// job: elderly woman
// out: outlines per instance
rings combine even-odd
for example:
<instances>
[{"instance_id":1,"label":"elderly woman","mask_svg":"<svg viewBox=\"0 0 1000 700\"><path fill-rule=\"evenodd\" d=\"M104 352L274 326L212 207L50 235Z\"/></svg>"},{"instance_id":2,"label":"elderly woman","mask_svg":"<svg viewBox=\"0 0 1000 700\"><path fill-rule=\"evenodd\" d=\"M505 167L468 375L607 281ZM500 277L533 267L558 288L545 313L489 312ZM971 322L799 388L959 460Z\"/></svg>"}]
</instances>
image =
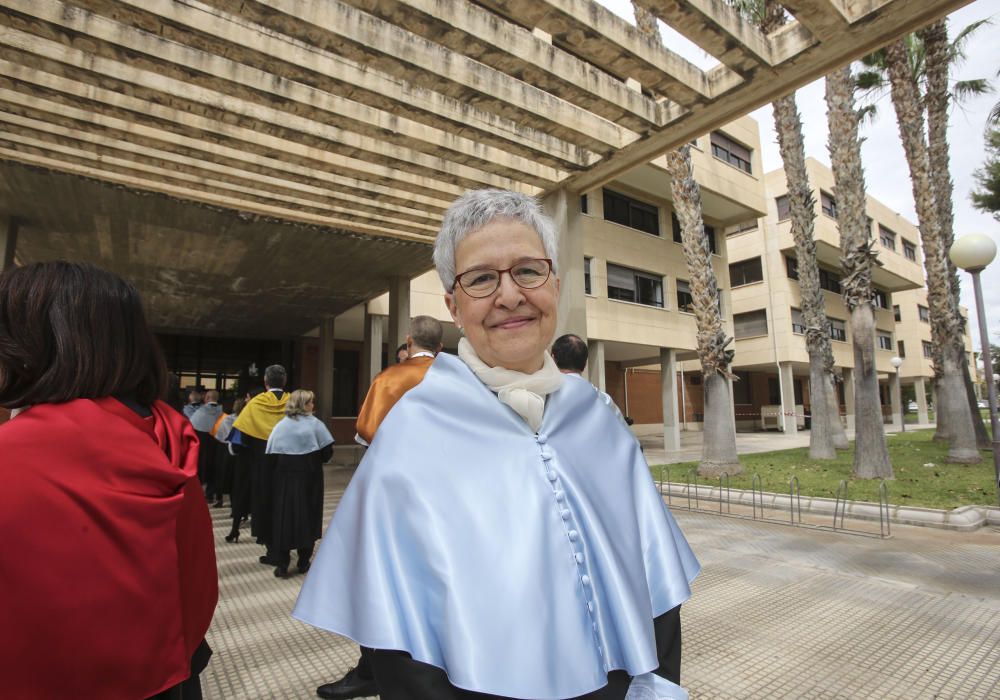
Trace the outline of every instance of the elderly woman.
<instances>
[{"instance_id":1,"label":"elderly woman","mask_svg":"<svg viewBox=\"0 0 1000 700\"><path fill-rule=\"evenodd\" d=\"M323 464L332 457L334 439L325 424L314 416L314 392L300 389L292 392L285 407L286 416L277 423L267 442L266 449L273 471L273 518L271 548L276 560L275 577L287 578L291 549L297 549L297 568L299 573L307 573L315 544L322 536L323 485Z\"/></svg>"},{"instance_id":2,"label":"elderly woman","mask_svg":"<svg viewBox=\"0 0 1000 700\"><path fill-rule=\"evenodd\" d=\"M560 283L552 264L557 257L555 229L534 199L513 192L486 190L464 194L447 212L433 254L451 314L464 335L456 357L440 354L421 383L405 395L388 414L338 508L293 614L303 621L349 637L372 649L372 661L382 700L504 698L622 700L633 682L637 697L685 697L679 682L680 648L679 609L699 566L654 486L635 439L585 380L561 374L547 352L556 327Z\"/></svg>"},{"instance_id":3,"label":"elderly woman","mask_svg":"<svg viewBox=\"0 0 1000 700\"><path fill-rule=\"evenodd\" d=\"M137 290L118 276L88 265L52 262L11 269L0 275L0 405L24 409L0 430L0 529L8 545L0 553L0 579L5 600L0 615L0 682L4 698L97 698L116 699L201 697L197 677L211 653L204 639L214 612L218 591L211 521L198 480L198 440L189 421L162 401L167 374L157 341L148 327Z\"/></svg>"}]
</instances>

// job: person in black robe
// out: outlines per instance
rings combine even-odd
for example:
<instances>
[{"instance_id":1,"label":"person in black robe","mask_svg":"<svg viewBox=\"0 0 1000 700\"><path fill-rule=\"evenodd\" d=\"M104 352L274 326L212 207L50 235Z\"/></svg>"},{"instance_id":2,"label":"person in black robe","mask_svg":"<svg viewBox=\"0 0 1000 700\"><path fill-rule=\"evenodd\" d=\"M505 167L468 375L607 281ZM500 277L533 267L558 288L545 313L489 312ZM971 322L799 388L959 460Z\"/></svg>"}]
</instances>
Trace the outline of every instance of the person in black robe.
<instances>
[{"instance_id":1,"label":"person in black robe","mask_svg":"<svg viewBox=\"0 0 1000 700\"><path fill-rule=\"evenodd\" d=\"M218 490L216 480L216 454L215 441L212 435L212 430L224 411L219 403L219 391L211 390L205 394L205 402L191 415L190 420L199 440L198 472L207 500L214 503L215 507L221 507L221 494Z\"/></svg>"},{"instance_id":2,"label":"person in black robe","mask_svg":"<svg viewBox=\"0 0 1000 700\"><path fill-rule=\"evenodd\" d=\"M314 408L314 393L305 389L292 392L286 405L286 417L276 425L268 440L266 451L273 467L273 514L270 545L272 554L276 561L275 577L287 578L291 549L297 550L297 567L299 574L308 571L315 543L322 535L323 499L323 464L330 459L334 440L326 426L312 415Z\"/></svg>"}]
</instances>

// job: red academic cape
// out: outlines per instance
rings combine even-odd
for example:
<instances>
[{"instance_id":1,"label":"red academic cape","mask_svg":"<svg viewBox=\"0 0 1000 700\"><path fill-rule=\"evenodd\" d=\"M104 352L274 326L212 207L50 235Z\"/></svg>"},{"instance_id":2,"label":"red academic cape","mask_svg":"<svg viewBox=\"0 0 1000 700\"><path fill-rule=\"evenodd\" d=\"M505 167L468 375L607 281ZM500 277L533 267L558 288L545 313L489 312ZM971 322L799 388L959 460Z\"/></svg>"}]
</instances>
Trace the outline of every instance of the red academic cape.
<instances>
[{"instance_id":1,"label":"red academic cape","mask_svg":"<svg viewBox=\"0 0 1000 700\"><path fill-rule=\"evenodd\" d=\"M0 615L0 688L8 698L146 698L181 682L190 675L190 658L208 629L219 595L211 521L197 477L197 438L188 420L160 401L152 407L153 417L144 419L113 398L37 405L0 427Z\"/></svg>"}]
</instances>

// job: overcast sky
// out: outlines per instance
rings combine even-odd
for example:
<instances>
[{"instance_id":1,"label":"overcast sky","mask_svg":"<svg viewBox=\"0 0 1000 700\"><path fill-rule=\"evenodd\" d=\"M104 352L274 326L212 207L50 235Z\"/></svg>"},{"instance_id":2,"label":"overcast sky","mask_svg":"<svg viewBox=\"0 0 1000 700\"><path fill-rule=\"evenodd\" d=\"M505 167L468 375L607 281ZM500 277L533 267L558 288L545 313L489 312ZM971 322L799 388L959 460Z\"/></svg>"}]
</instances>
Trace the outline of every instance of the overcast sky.
<instances>
[{"instance_id":1,"label":"overcast sky","mask_svg":"<svg viewBox=\"0 0 1000 700\"><path fill-rule=\"evenodd\" d=\"M952 175L955 186L955 236L975 232L987 233L1000 245L1000 222L970 206L969 193L974 187L973 171L981 167L984 156L983 124L988 113L1000 94L995 93L971 100L953 110L949 131ZM877 102L879 117L861 130L864 140L862 151L868 193L911 221L917 222L908 171L890 99L887 94ZM1000 85L996 76L1000 63L1000 0L977 0L949 16L949 35L953 36L962 28L979 19L992 18L993 25L981 28L967 44L967 60L953 75L953 79L991 78L994 86ZM829 165L823 80L800 88L797 100L802 117L807 155ZM982 273L987 321L992 342L1000 345L1000 262L999 258ZM760 125L763 164L766 172L781 167L770 106L765 106L751 114ZM670 30L664 32L664 40L672 49L703 69L717 65L717 60ZM634 19L630 0L597 0L632 23ZM960 271L963 304L972 310L974 306L971 278ZM980 349L978 327L974 322L972 330L975 348Z\"/></svg>"}]
</instances>

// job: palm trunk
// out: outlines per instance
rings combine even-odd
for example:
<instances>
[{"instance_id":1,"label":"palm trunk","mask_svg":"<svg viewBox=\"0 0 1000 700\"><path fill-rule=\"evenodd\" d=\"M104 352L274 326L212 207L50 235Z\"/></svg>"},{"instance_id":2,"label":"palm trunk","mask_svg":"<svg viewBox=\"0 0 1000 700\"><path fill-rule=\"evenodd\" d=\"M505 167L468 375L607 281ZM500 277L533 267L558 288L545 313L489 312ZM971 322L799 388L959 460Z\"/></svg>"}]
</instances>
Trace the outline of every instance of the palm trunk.
<instances>
[{"instance_id":1,"label":"palm trunk","mask_svg":"<svg viewBox=\"0 0 1000 700\"><path fill-rule=\"evenodd\" d=\"M699 186L694 179L689 145L666 154L667 170L670 175L674 209L681 226L683 254L690 277L690 285L697 330L697 350L702 367L705 406L703 452L699 473L704 476L717 476L724 472L734 476L743 470L737 458L732 397L729 386L730 367L734 352L727 347L733 339L725 335L718 303L719 291L704 230Z\"/></svg>"},{"instance_id":2,"label":"palm trunk","mask_svg":"<svg viewBox=\"0 0 1000 700\"><path fill-rule=\"evenodd\" d=\"M825 310L825 300L820 284L814 236L815 202L809 182L806 168L801 122L793 93L773 102L774 121L786 176L791 223L791 231L795 245L801 298L801 310L806 327L806 342L810 368L810 396L811 420L809 456L813 459L832 459L836 457L834 430L829 409L830 403L828 369L832 371L833 363Z\"/></svg>"},{"instance_id":3,"label":"palm trunk","mask_svg":"<svg viewBox=\"0 0 1000 700\"><path fill-rule=\"evenodd\" d=\"M954 240L953 184L950 175L950 162L947 132L950 95L948 80L949 76L950 50L948 41L946 17L920 31L920 35L925 48L926 92L926 104L928 124L928 155L930 166L931 182L937 207L940 235L945 251L949 250ZM952 339L962 356L962 373L978 448L989 449L991 444L985 425L979 412L968 363L965 359L964 334ZM956 268L946 256L951 294L951 310L960 323L964 323L959 310L960 286ZM947 421L944 430L948 430Z\"/></svg>"},{"instance_id":4,"label":"palm trunk","mask_svg":"<svg viewBox=\"0 0 1000 700\"><path fill-rule=\"evenodd\" d=\"M952 304L953 292L949 275L947 252L940 235L939 218L933 190L919 94L908 62L905 47L900 39L886 48L887 65L891 84L891 96L896 111L900 134L909 167L924 254L932 337L932 342L940 348L940 367L936 366L938 415L947 414L946 422L951 434L947 461L955 463L978 463L981 459L976 447L976 438L961 372L965 349L957 347L955 339L963 337L961 318L956 319Z\"/></svg>"},{"instance_id":5,"label":"palm trunk","mask_svg":"<svg viewBox=\"0 0 1000 700\"><path fill-rule=\"evenodd\" d=\"M875 319L871 281L872 251L871 230L867 223L865 211L865 187L858 136L858 118L854 107L853 78L849 66L826 76L826 99L828 107L829 148L837 195L837 219L841 242L842 290L844 301L849 311L854 361L856 435L855 440L854 473L858 478L894 478L888 454L883 425L875 360Z\"/></svg>"},{"instance_id":6,"label":"palm trunk","mask_svg":"<svg viewBox=\"0 0 1000 700\"><path fill-rule=\"evenodd\" d=\"M843 380L841 378L832 373L827 373L827 387L828 409L831 422L833 445L838 450L844 450L849 449L850 445L846 433L845 428L840 415L840 406L837 389L837 384Z\"/></svg>"},{"instance_id":7,"label":"palm trunk","mask_svg":"<svg viewBox=\"0 0 1000 700\"><path fill-rule=\"evenodd\" d=\"M704 229L700 188L694 178L689 145L666 154L667 169L670 175L673 205L681 227L682 247L688 272L697 330L697 350L703 371L704 409L703 455L698 471L701 476L717 476L725 472L731 475L741 473L743 468L737 458L732 394L728 380L731 376L730 367L734 353L726 347L734 340L725 336L718 301L720 294ZM661 41L656 18L638 1L632 2L639 30L652 40Z\"/></svg>"}]
</instances>

